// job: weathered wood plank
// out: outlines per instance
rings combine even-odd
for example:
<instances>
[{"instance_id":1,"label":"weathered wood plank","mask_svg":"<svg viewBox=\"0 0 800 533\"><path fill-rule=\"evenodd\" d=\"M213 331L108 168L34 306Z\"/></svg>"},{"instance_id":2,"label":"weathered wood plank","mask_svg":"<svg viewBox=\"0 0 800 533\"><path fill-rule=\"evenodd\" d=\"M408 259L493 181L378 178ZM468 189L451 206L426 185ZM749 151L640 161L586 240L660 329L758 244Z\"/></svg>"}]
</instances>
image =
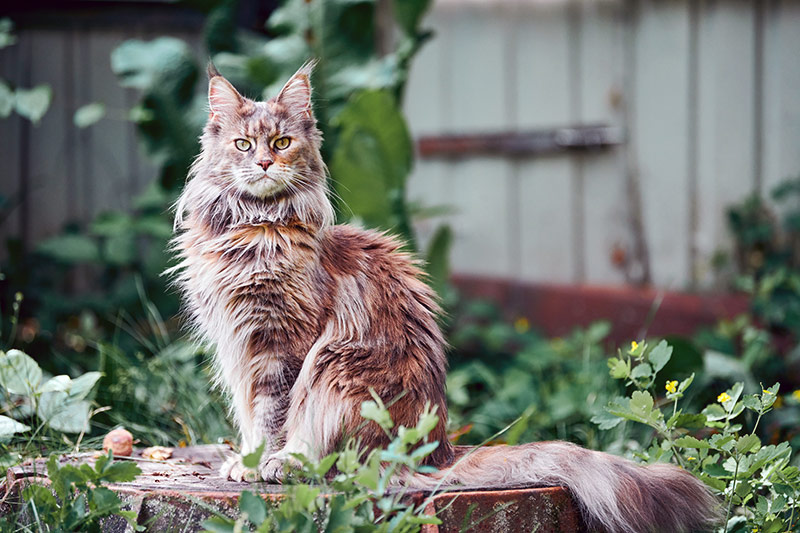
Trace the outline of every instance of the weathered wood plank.
<instances>
[{"instance_id":1,"label":"weathered wood plank","mask_svg":"<svg viewBox=\"0 0 800 533\"><path fill-rule=\"evenodd\" d=\"M637 165L641 182L645 234L649 243L653 281L658 285L666 287L683 287L688 280L689 266L689 225L687 136L688 128L689 18L688 1L676 1L667 3L641 3L636 21L634 91L629 97L634 99L635 114L632 118L632 135L635 145Z\"/></svg>"},{"instance_id":2,"label":"weathered wood plank","mask_svg":"<svg viewBox=\"0 0 800 533\"><path fill-rule=\"evenodd\" d=\"M765 20L764 65L764 157L762 175L762 192L768 193L778 184L788 178L800 176L800 97L800 61L800 29L800 3L787 0L769 2Z\"/></svg>"},{"instance_id":3,"label":"weathered wood plank","mask_svg":"<svg viewBox=\"0 0 800 533\"><path fill-rule=\"evenodd\" d=\"M697 215L693 244L696 254L691 277L701 286L709 286L714 280L712 261L716 252L731 248L730 237L725 218L725 209L755 191L756 183L754 159L755 135L754 59L755 43L753 2L743 1L703 2L699 13L697 131L696 195L689 199Z\"/></svg>"}]
</instances>

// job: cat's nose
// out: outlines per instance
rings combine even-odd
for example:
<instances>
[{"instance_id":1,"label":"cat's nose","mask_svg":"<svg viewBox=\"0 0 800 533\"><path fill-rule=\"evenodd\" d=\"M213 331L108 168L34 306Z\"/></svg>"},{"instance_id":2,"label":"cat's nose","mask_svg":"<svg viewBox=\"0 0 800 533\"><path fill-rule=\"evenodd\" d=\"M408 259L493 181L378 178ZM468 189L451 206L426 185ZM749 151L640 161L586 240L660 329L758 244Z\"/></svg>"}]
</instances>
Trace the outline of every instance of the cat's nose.
<instances>
[{"instance_id":1,"label":"cat's nose","mask_svg":"<svg viewBox=\"0 0 800 533\"><path fill-rule=\"evenodd\" d=\"M273 162L272 160L265 159L257 162L256 164L261 167L265 172Z\"/></svg>"}]
</instances>

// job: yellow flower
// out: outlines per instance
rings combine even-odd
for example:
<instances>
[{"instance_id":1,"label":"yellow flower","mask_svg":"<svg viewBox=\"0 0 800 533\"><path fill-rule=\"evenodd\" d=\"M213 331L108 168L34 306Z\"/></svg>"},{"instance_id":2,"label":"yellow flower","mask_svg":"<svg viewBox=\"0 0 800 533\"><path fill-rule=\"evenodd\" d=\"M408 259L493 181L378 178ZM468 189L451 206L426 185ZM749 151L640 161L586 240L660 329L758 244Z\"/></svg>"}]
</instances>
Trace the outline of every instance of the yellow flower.
<instances>
[{"instance_id":1,"label":"yellow flower","mask_svg":"<svg viewBox=\"0 0 800 533\"><path fill-rule=\"evenodd\" d=\"M636 341L632 341L631 344L631 351L635 351L638 347L639 346L637 342Z\"/></svg>"},{"instance_id":2,"label":"yellow flower","mask_svg":"<svg viewBox=\"0 0 800 533\"><path fill-rule=\"evenodd\" d=\"M677 390L678 381L674 380L672 381L667 381L665 387L666 390L670 393L675 393Z\"/></svg>"},{"instance_id":3,"label":"yellow flower","mask_svg":"<svg viewBox=\"0 0 800 533\"><path fill-rule=\"evenodd\" d=\"M697 458L693 456L687 456L686 460L687 459L689 461L693 461L697 460Z\"/></svg>"},{"instance_id":4,"label":"yellow flower","mask_svg":"<svg viewBox=\"0 0 800 533\"><path fill-rule=\"evenodd\" d=\"M519 317L514 323L514 327L517 332L521 334L527 332L530 328L530 324L527 318L523 317Z\"/></svg>"},{"instance_id":5,"label":"yellow flower","mask_svg":"<svg viewBox=\"0 0 800 533\"><path fill-rule=\"evenodd\" d=\"M723 392L717 397L717 401L720 403L724 403L727 401L731 399L731 397L727 392Z\"/></svg>"},{"instance_id":6,"label":"yellow flower","mask_svg":"<svg viewBox=\"0 0 800 533\"><path fill-rule=\"evenodd\" d=\"M771 391L764 389L762 391L763 394L769 395L774 394Z\"/></svg>"},{"instance_id":7,"label":"yellow flower","mask_svg":"<svg viewBox=\"0 0 800 533\"><path fill-rule=\"evenodd\" d=\"M792 392L792 395L795 400L800 401L800 389L799 389Z\"/></svg>"}]
</instances>

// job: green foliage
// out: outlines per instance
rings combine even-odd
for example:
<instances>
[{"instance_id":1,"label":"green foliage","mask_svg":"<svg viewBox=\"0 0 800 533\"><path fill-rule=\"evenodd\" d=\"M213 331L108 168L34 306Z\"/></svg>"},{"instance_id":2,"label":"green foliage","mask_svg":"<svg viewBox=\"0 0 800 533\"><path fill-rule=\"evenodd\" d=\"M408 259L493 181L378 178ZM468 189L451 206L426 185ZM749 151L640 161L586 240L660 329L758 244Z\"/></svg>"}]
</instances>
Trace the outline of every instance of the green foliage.
<instances>
[{"instance_id":1,"label":"green foliage","mask_svg":"<svg viewBox=\"0 0 800 533\"><path fill-rule=\"evenodd\" d=\"M419 532L423 524L440 524L439 518L425 514L427 501L415 505L397 485L396 476L408 475L413 472L430 472L431 468L421 465L422 461L438 447L438 442L428 442L427 437L439 420L434 410L425 409L415 427L395 426L388 411L378 397L373 401L363 402L361 409L362 416L379 424L380 428L394 438L385 449L374 449L365 454L357 441L350 439L340 451L315 461L300 454L294 455L297 465L289 471L291 483L278 503L268 503L251 491L243 491L239 498L239 513L236 519L218 515L204 522L205 531L216 533L232 533L237 531L280 532L309 531L332 532Z\"/></svg>"},{"instance_id":2,"label":"green foliage","mask_svg":"<svg viewBox=\"0 0 800 533\"><path fill-rule=\"evenodd\" d=\"M70 464L59 465L58 456L50 455L47 464L47 475L51 483L49 487L35 483L27 484L22 491L24 504L21 512L26 512L32 525L40 532L63 532L76 531L97 532L101 531L101 520L112 515L123 517L134 531L143 530L136 523L137 513L133 511L122 511L122 503L116 493L102 485L108 483L118 483L132 481L141 471L135 463L126 461L114 462L110 451L109 454L98 457L93 468L87 464L74 465Z\"/></svg>"},{"instance_id":3,"label":"green foliage","mask_svg":"<svg viewBox=\"0 0 800 533\"><path fill-rule=\"evenodd\" d=\"M10 86L7 81L0 79L0 118L5 118L10 116L12 112L16 111L16 113L37 125L48 109L53 98L52 89L46 85L40 85L29 89ZM17 40L13 32L13 24L11 20L3 17L0 21L0 49L14 45Z\"/></svg>"},{"instance_id":4,"label":"green foliage","mask_svg":"<svg viewBox=\"0 0 800 533\"><path fill-rule=\"evenodd\" d=\"M791 447L785 442L775 445L763 445L756 431L762 418L773 409L779 397L778 383L755 394L744 394L744 383L736 383L698 413L692 413L687 407L685 397L694 380L694 374L682 381L667 379L663 395L655 385L660 371L669 361L673 352L664 340L655 345L632 342L631 349L609 360L610 374L634 389L630 395L610 401L605 411L619 422L628 420L649 426L656 433L652 445L636 454L644 462L673 461L695 475L725 499L727 510L724 531L796 531L800 499L800 470L791 464ZM608 428L616 423L607 416L596 416L592 420L602 428ZM751 430L747 432L741 420L747 410L756 416Z\"/></svg>"},{"instance_id":5,"label":"green foliage","mask_svg":"<svg viewBox=\"0 0 800 533\"><path fill-rule=\"evenodd\" d=\"M11 349L7 353L0 351L0 386L4 392L2 410L14 417L0 417L0 442L8 442L14 435L30 431L32 426L37 426L36 434L45 429L66 433L81 433L88 430L91 407L88 397L101 376L100 372L89 372L75 379L65 375L55 376L47 380L43 380L43 371L35 361L23 352ZM24 420L32 425L20 423Z\"/></svg>"},{"instance_id":6,"label":"green foliage","mask_svg":"<svg viewBox=\"0 0 800 533\"><path fill-rule=\"evenodd\" d=\"M493 306L480 302L474 302L456 310L456 317L449 333L451 369L446 380L451 428L472 444L482 442L517 420L502 438L510 444L539 440L568 439L596 448L609 446L615 436L597 431L589 421L591 416L601 411L603 405L618 393L618 387L605 375L606 359L603 341L609 331L609 324L598 323L585 330L577 330L565 338L546 340L530 330L526 319L521 318L510 324L503 320Z\"/></svg>"}]
</instances>

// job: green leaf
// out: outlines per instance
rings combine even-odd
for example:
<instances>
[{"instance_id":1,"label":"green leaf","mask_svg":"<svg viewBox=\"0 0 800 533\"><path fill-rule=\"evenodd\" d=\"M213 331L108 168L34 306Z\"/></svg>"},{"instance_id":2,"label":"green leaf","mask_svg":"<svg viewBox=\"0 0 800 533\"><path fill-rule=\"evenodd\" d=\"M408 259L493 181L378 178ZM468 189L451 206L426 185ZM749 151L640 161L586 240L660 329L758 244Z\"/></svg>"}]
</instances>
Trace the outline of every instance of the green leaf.
<instances>
[{"instance_id":1,"label":"green leaf","mask_svg":"<svg viewBox=\"0 0 800 533\"><path fill-rule=\"evenodd\" d=\"M90 495L89 501L90 509L100 514L108 514L118 509L121 503L116 493L105 487L96 487L87 493Z\"/></svg>"},{"instance_id":2,"label":"green leaf","mask_svg":"<svg viewBox=\"0 0 800 533\"><path fill-rule=\"evenodd\" d=\"M385 429L389 429L393 427L394 423L388 410L384 408L379 407L377 403L373 401L366 401L362 403L360 413L363 418L374 421L381 427Z\"/></svg>"},{"instance_id":3,"label":"green leaf","mask_svg":"<svg viewBox=\"0 0 800 533\"><path fill-rule=\"evenodd\" d=\"M17 40L13 33L14 26L12 20L6 17L0 19L0 49L16 44Z\"/></svg>"},{"instance_id":4,"label":"green leaf","mask_svg":"<svg viewBox=\"0 0 800 533\"><path fill-rule=\"evenodd\" d=\"M342 128L330 167L331 175L337 193L353 214L369 226L393 230L410 240L411 234L405 200L405 181L411 169L413 158L413 146L405 120L393 97L386 91L375 90L361 92L350 101L336 119L336 124Z\"/></svg>"},{"instance_id":5,"label":"green leaf","mask_svg":"<svg viewBox=\"0 0 800 533\"><path fill-rule=\"evenodd\" d=\"M639 380L644 379L649 381L653 376L653 372L651 366L647 363L642 363L634 367L630 374L630 378L634 380Z\"/></svg>"},{"instance_id":6,"label":"green leaf","mask_svg":"<svg viewBox=\"0 0 800 533\"><path fill-rule=\"evenodd\" d=\"M31 429L30 427L4 415L0 415L0 441L4 441L6 440L15 434L27 431Z\"/></svg>"},{"instance_id":7,"label":"green leaf","mask_svg":"<svg viewBox=\"0 0 800 533\"><path fill-rule=\"evenodd\" d=\"M236 524L232 519L220 516L214 516L202 522L202 525L205 529L205 531L213 533L234 533Z\"/></svg>"},{"instance_id":8,"label":"green leaf","mask_svg":"<svg viewBox=\"0 0 800 533\"><path fill-rule=\"evenodd\" d=\"M192 77L196 75L193 57L191 50L185 42L179 39L170 37L160 37L147 42L135 39L126 41L111 52L111 69L120 79L121 85L142 90L157 90L169 93L186 81L180 78ZM174 76L179 79L169 79Z\"/></svg>"},{"instance_id":9,"label":"green leaf","mask_svg":"<svg viewBox=\"0 0 800 533\"><path fill-rule=\"evenodd\" d=\"M50 87L46 85L40 85L30 89L24 89L16 88L15 104L17 112L22 116L30 120L37 125L48 109L52 98L52 91Z\"/></svg>"},{"instance_id":10,"label":"green leaf","mask_svg":"<svg viewBox=\"0 0 800 533\"><path fill-rule=\"evenodd\" d=\"M624 419L618 416L614 415L610 413L604 412L593 416L591 419L591 422L598 425L599 429L604 430L608 430L613 428L620 424Z\"/></svg>"},{"instance_id":11,"label":"green leaf","mask_svg":"<svg viewBox=\"0 0 800 533\"><path fill-rule=\"evenodd\" d=\"M85 128L94 124L101 120L106 115L106 108L105 104L98 102L94 102L83 106L76 111L73 117L73 121L76 127L81 128Z\"/></svg>"},{"instance_id":12,"label":"green leaf","mask_svg":"<svg viewBox=\"0 0 800 533\"><path fill-rule=\"evenodd\" d=\"M242 464L247 468L251 469L255 469L259 466L265 447L266 443L262 442L257 449L251 453L242 456Z\"/></svg>"},{"instance_id":13,"label":"green leaf","mask_svg":"<svg viewBox=\"0 0 800 533\"><path fill-rule=\"evenodd\" d=\"M42 379L42 371L38 364L30 357L26 354L18 350L13 349L4 354L0 351L0 383L9 393L30 396L37 392Z\"/></svg>"},{"instance_id":14,"label":"green leaf","mask_svg":"<svg viewBox=\"0 0 800 533\"><path fill-rule=\"evenodd\" d=\"M265 501L260 497L249 491L243 491L239 497L239 507L240 511L247 513L249 521L254 524L259 524L266 519L267 511L267 507Z\"/></svg>"},{"instance_id":15,"label":"green leaf","mask_svg":"<svg viewBox=\"0 0 800 533\"><path fill-rule=\"evenodd\" d=\"M649 392L643 391L634 391L631 396L630 403L630 409L632 413L644 419L648 419L652 418L653 412L654 401Z\"/></svg>"},{"instance_id":16,"label":"green leaf","mask_svg":"<svg viewBox=\"0 0 800 533\"><path fill-rule=\"evenodd\" d=\"M67 391L71 385L72 381L70 377L66 375L58 375L53 377L46 382L40 387L39 392L44 392Z\"/></svg>"},{"instance_id":17,"label":"green leaf","mask_svg":"<svg viewBox=\"0 0 800 533\"><path fill-rule=\"evenodd\" d=\"M429 275L429 282L432 288L442 297L444 289L449 279L450 271L449 255L452 244L453 235L452 230L449 225L443 225L438 228L430 242L426 255L427 267L427 271Z\"/></svg>"},{"instance_id":18,"label":"green leaf","mask_svg":"<svg viewBox=\"0 0 800 533\"><path fill-rule=\"evenodd\" d=\"M402 30L407 34L412 35L416 35L421 20L431 5L431 0L394 0L393 5L394 16Z\"/></svg>"},{"instance_id":19,"label":"green leaf","mask_svg":"<svg viewBox=\"0 0 800 533\"><path fill-rule=\"evenodd\" d=\"M672 355L673 349L664 339L652 349L648 355L648 359L653 369L653 374L657 374L669 361Z\"/></svg>"},{"instance_id":20,"label":"green leaf","mask_svg":"<svg viewBox=\"0 0 800 533\"><path fill-rule=\"evenodd\" d=\"M685 436L675 440L674 444L682 448L705 449L710 449L711 445L707 442L696 438L691 436Z\"/></svg>"},{"instance_id":21,"label":"green leaf","mask_svg":"<svg viewBox=\"0 0 800 533\"><path fill-rule=\"evenodd\" d=\"M611 377L618 379L626 379L630 374L630 365L629 361L624 361L615 357L610 357L607 362L610 372Z\"/></svg>"},{"instance_id":22,"label":"green leaf","mask_svg":"<svg viewBox=\"0 0 800 533\"><path fill-rule=\"evenodd\" d=\"M705 427L707 420L705 414L699 414L683 413L676 416L671 427L676 427L688 429L700 429Z\"/></svg>"},{"instance_id":23,"label":"green leaf","mask_svg":"<svg viewBox=\"0 0 800 533\"><path fill-rule=\"evenodd\" d=\"M760 439L757 435L751 434L750 435L746 435L738 439L736 443L736 451L740 454L745 454L758 449L761 445Z\"/></svg>"},{"instance_id":24,"label":"green leaf","mask_svg":"<svg viewBox=\"0 0 800 533\"><path fill-rule=\"evenodd\" d=\"M53 429L67 433L79 433L88 430L90 406L89 401L71 399L67 391L54 391L41 394L37 407L37 415Z\"/></svg>"},{"instance_id":25,"label":"green leaf","mask_svg":"<svg viewBox=\"0 0 800 533\"><path fill-rule=\"evenodd\" d=\"M83 399L87 397L97 382L103 375L103 373L95 371L85 373L72 381L68 389L68 392L71 399Z\"/></svg>"},{"instance_id":26,"label":"green leaf","mask_svg":"<svg viewBox=\"0 0 800 533\"><path fill-rule=\"evenodd\" d=\"M110 483L123 483L133 481L137 476L141 474L141 469L135 462L127 460L116 460L107 462L100 473L98 481L104 481Z\"/></svg>"},{"instance_id":27,"label":"green leaf","mask_svg":"<svg viewBox=\"0 0 800 533\"><path fill-rule=\"evenodd\" d=\"M47 256L55 260L70 264L75 263L94 262L98 261L100 257L99 248L95 240L83 235L69 234L65 234L44 240L37 247L37 252Z\"/></svg>"}]
</instances>

